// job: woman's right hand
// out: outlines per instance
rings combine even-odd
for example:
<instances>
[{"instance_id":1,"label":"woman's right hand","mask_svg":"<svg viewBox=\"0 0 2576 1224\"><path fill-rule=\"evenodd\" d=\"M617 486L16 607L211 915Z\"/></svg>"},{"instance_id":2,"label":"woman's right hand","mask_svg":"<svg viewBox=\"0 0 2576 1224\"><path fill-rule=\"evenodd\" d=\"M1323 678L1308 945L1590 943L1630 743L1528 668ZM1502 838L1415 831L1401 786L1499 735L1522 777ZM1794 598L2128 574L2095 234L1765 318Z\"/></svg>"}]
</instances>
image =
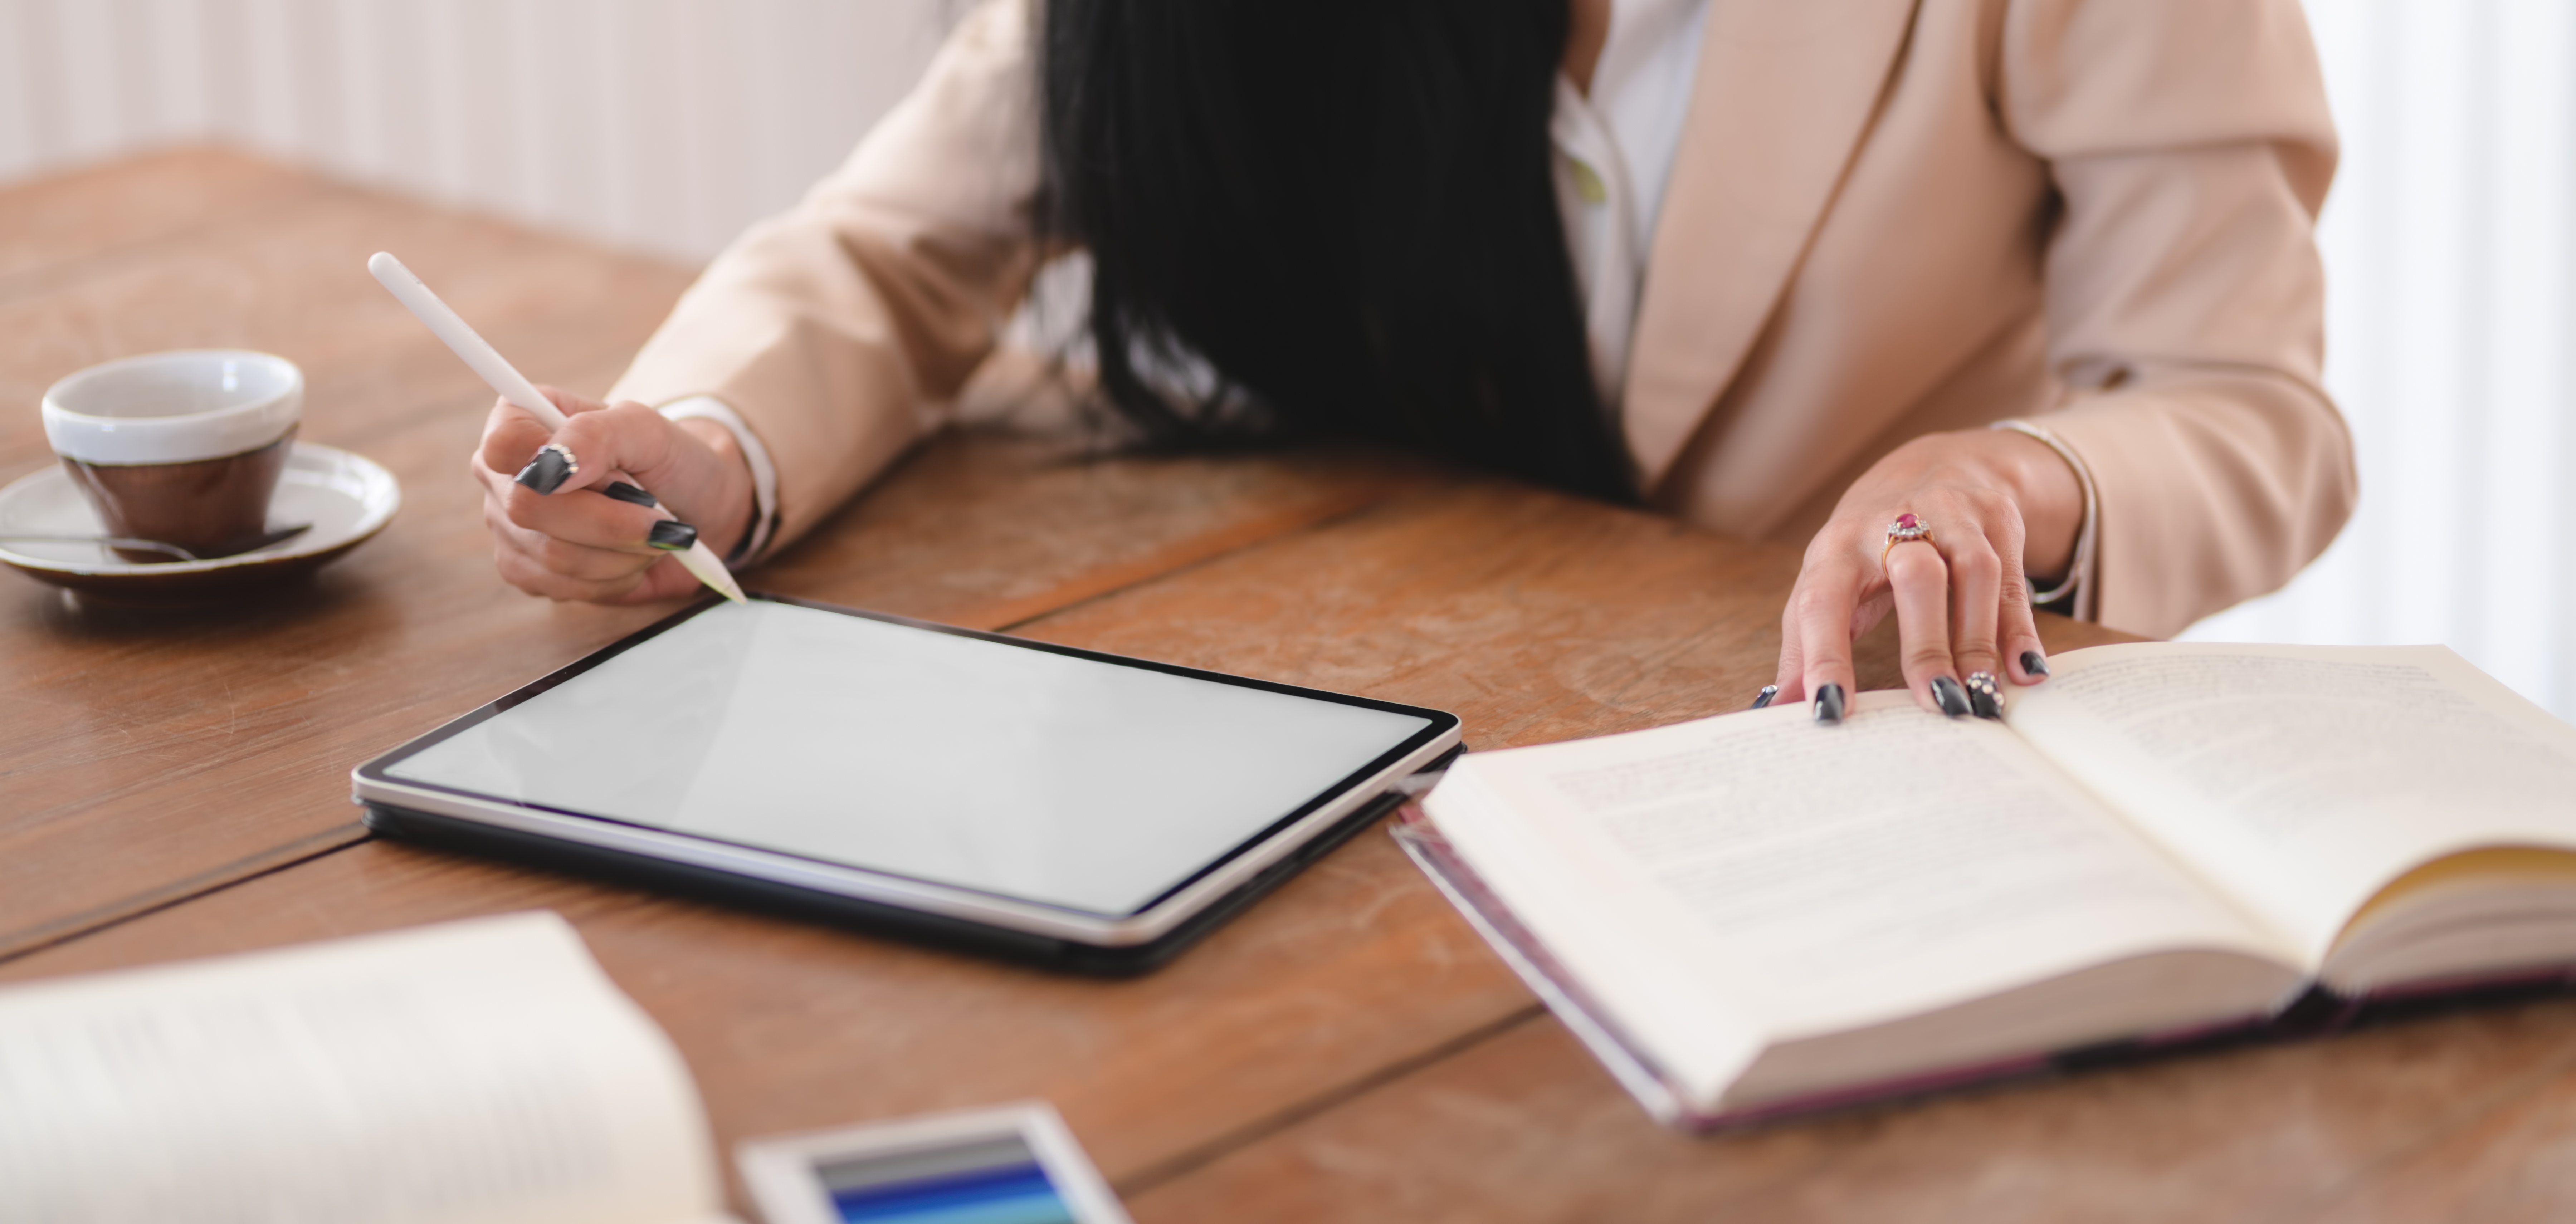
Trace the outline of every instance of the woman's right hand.
<instances>
[{"instance_id":1,"label":"woman's right hand","mask_svg":"<svg viewBox=\"0 0 2576 1224\"><path fill-rule=\"evenodd\" d=\"M496 567L505 581L535 596L606 603L638 603L690 595L700 584L669 552L648 542L657 523L673 518L696 527L702 540L721 556L745 536L753 514L752 477L731 431L716 422L692 419L673 422L638 402L606 405L548 387L540 387L569 421L551 435L532 415L504 400L497 401L469 467L485 489L484 518L494 537ZM514 479L549 442L569 453L578 469L545 493ZM601 493L614 472L651 493L660 510Z\"/></svg>"}]
</instances>

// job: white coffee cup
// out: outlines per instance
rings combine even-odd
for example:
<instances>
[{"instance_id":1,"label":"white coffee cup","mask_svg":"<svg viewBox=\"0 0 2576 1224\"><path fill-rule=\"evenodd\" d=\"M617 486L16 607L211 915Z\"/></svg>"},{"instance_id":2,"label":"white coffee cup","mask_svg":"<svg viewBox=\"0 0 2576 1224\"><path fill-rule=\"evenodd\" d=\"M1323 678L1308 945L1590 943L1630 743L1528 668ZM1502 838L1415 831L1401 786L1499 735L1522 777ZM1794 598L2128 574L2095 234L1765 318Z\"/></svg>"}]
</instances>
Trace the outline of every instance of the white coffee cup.
<instances>
[{"instance_id":1,"label":"white coffee cup","mask_svg":"<svg viewBox=\"0 0 2576 1224\"><path fill-rule=\"evenodd\" d=\"M297 366L281 357L243 350L185 350L142 355L91 367L56 382L43 397L42 414L49 443L98 512L108 535L146 538L179 545L201 556L219 556L253 546L266 531L266 512L300 420L305 380ZM135 561L168 560L152 553L123 553Z\"/></svg>"}]
</instances>

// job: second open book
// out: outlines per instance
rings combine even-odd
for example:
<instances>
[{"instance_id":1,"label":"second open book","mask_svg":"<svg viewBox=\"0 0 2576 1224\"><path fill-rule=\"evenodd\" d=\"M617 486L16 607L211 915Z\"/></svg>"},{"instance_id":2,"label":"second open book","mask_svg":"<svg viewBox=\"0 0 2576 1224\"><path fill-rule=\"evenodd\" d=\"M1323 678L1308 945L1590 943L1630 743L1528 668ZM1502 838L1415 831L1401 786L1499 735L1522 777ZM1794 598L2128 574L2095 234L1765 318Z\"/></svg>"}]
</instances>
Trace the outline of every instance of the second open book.
<instances>
[{"instance_id":1,"label":"second open book","mask_svg":"<svg viewBox=\"0 0 2576 1224\"><path fill-rule=\"evenodd\" d=\"M2552 972L2576 960L2576 733L2444 649L2157 646L2105 646L2057 656L2053 681L2011 693L2006 723L1926 715L1903 692L1865 694L1841 727L1818 727L1797 707L1730 715L1636 733L1465 757L1423 804L1430 821L1399 831L1416 858L1641 1099L1670 1122L1726 1121L2012 1071L2067 1049L2263 1022L2317 986L2351 999Z\"/></svg>"},{"instance_id":2,"label":"second open book","mask_svg":"<svg viewBox=\"0 0 2576 1224\"><path fill-rule=\"evenodd\" d=\"M346 1224L731 1224L704 1112L684 1061L660 1027L613 983L562 917L541 912L475 919L260 952L11 985L0 991L0 1220L100 1224L121 1221L330 1221Z\"/></svg>"}]
</instances>

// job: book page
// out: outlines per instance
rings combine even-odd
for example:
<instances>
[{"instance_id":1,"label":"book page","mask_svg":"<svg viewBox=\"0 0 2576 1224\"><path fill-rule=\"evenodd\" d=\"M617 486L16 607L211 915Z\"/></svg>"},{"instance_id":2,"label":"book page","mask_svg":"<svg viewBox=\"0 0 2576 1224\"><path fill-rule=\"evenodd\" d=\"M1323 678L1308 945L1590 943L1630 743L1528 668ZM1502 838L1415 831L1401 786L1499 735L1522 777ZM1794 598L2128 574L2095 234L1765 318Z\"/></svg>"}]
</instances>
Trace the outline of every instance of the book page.
<instances>
[{"instance_id":1,"label":"book page","mask_svg":"<svg viewBox=\"0 0 2576 1224\"><path fill-rule=\"evenodd\" d=\"M704 1118L685 1068L663 1034L603 974L571 928L551 912L484 919L255 954L0 989L0 1219L90 1224L437 1221L638 1224L720 1216L719 1188Z\"/></svg>"},{"instance_id":2,"label":"book page","mask_svg":"<svg viewBox=\"0 0 2576 1224\"><path fill-rule=\"evenodd\" d=\"M2576 733L2442 647L2317 647L2140 644L2089 648L2053 658L2054 680L2013 694L2007 721L2022 736L2292 940L2312 972L2346 922L2382 885L2440 854L2492 845L2576 846Z\"/></svg>"},{"instance_id":3,"label":"book page","mask_svg":"<svg viewBox=\"0 0 2576 1224\"><path fill-rule=\"evenodd\" d=\"M1645 732L1464 757L1424 805L1444 836L1490 880L1516 913L1697 1092L1728 1070L1720 1060L1685 1071L1718 1006L1742 1012L1773 1042L1895 1018L2142 951L2207 947L2281 957L2256 928L1997 724L1923 713L1902 693L1869 693L1840 727L1817 727L1803 708L1730 715Z\"/></svg>"}]
</instances>

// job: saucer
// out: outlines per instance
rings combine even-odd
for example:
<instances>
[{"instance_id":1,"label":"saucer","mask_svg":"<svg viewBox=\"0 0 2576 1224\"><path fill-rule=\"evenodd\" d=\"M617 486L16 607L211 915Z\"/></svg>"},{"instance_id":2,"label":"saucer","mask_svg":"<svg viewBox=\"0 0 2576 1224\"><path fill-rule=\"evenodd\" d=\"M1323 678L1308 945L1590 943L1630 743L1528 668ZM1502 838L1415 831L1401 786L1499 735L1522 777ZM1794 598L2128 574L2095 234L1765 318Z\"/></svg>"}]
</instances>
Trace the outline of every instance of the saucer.
<instances>
[{"instance_id":1,"label":"saucer","mask_svg":"<svg viewBox=\"0 0 2576 1224\"><path fill-rule=\"evenodd\" d=\"M373 461L346 451L302 441L294 443L268 511L271 525L311 522L311 529L289 540L243 554L192 562L140 563L123 560L103 545L85 543L0 542L0 563L40 580L116 602L160 602L240 593L301 578L358 546L381 530L400 506L400 488L391 474ZM59 464L39 470L0 489L0 534L101 535L106 532L92 507Z\"/></svg>"}]
</instances>

